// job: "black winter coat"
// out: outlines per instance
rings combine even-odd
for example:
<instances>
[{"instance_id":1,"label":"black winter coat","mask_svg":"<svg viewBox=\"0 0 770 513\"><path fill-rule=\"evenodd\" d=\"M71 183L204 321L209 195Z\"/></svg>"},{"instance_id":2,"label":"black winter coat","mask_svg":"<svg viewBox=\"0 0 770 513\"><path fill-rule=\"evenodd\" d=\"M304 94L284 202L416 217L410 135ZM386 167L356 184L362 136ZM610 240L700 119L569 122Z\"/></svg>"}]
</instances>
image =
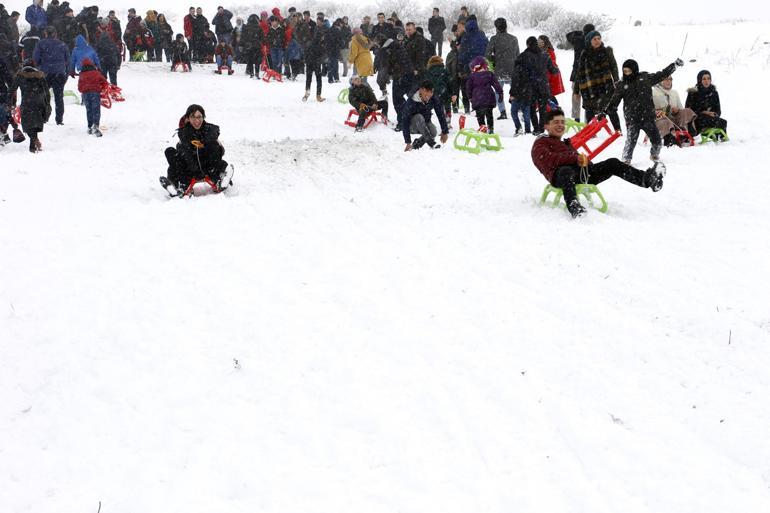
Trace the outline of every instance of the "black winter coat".
<instances>
[{"instance_id":1,"label":"black winter coat","mask_svg":"<svg viewBox=\"0 0 770 513\"><path fill-rule=\"evenodd\" d=\"M411 37L405 39L404 44L406 50L414 70L415 69L420 73L424 72L426 67L427 61L429 57L428 47L428 43L424 37L416 31Z\"/></svg>"},{"instance_id":2,"label":"black winter coat","mask_svg":"<svg viewBox=\"0 0 770 513\"><path fill-rule=\"evenodd\" d=\"M326 50L327 54L330 58L334 58L339 59L339 53L343 47L343 43L341 30L337 27L332 26L332 27L327 33L325 38L326 44Z\"/></svg>"},{"instance_id":3,"label":"black winter coat","mask_svg":"<svg viewBox=\"0 0 770 513\"><path fill-rule=\"evenodd\" d=\"M264 33L261 27L260 27L258 18L256 16L249 18L248 22L244 25L241 33L240 44L244 52L249 52L253 50L259 51L261 49Z\"/></svg>"},{"instance_id":4,"label":"black winter coat","mask_svg":"<svg viewBox=\"0 0 770 513\"><path fill-rule=\"evenodd\" d=\"M162 23L158 23L158 27L159 41L156 41L156 46L166 49L171 47L174 37L174 32L172 27L166 22Z\"/></svg>"},{"instance_id":5,"label":"black winter coat","mask_svg":"<svg viewBox=\"0 0 770 513\"><path fill-rule=\"evenodd\" d=\"M194 17L192 24L193 34L193 38L202 39L206 30L208 30L210 27L209 23L206 17L202 15Z\"/></svg>"},{"instance_id":6,"label":"black winter coat","mask_svg":"<svg viewBox=\"0 0 770 513\"><path fill-rule=\"evenodd\" d=\"M518 74L517 79L517 84L521 87L522 81L526 81L529 85L532 100L540 100L545 101L551 97L550 84L548 79L547 72L558 73L558 69L553 64L548 54L539 49L529 48L518 56L515 61L515 70Z\"/></svg>"},{"instance_id":7,"label":"black winter coat","mask_svg":"<svg viewBox=\"0 0 770 513\"><path fill-rule=\"evenodd\" d=\"M377 102L376 96L370 86L369 86L362 82L361 86L355 86L351 85L348 96L350 105L358 110L361 104L364 104L370 106Z\"/></svg>"},{"instance_id":8,"label":"black winter coat","mask_svg":"<svg viewBox=\"0 0 770 513\"><path fill-rule=\"evenodd\" d=\"M575 77L581 54L586 47L584 33L581 31L574 31L567 34L566 37L567 41L573 46L574 54L572 70L570 77L570 81L575 81Z\"/></svg>"},{"instance_id":9,"label":"black winter coat","mask_svg":"<svg viewBox=\"0 0 770 513\"><path fill-rule=\"evenodd\" d=\"M13 90L20 87L21 93L21 119L23 130L28 133L32 131L42 131L44 125L48 120L51 113L49 88L45 78L44 73L31 66L25 66L22 70L17 73Z\"/></svg>"},{"instance_id":10,"label":"black winter coat","mask_svg":"<svg viewBox=\"0 0 770 513\"><path fill-rule=\"evenodd\" d=\"M641 72L632 77L626 76L615 84L615 91L609 102L607 109L611 111L616 110L622 99L624 103L624 115L627 124L632 123L640 124L647 121L655 122L656 117L651 88L675 71L676 65L672 63L664 69L656 73Z\"/></svg>"},{"instance_id":11,"label":"black winter coat","mask_svg":"<svg viewBox=\"0 0 770 513\"><path fill-rule=\"evenodd\" d=\"M222 14L217 13L212 20L212 24L213 24L215 28L215 32L217 35L231 33L233 29L231 21L233 14L228 10L224 9Z\"/></svg>"},{"instance_id":12,"label":"black winter coat","mask_svg":"<svg viewBox=\"0 0 770 513\"><path fill-rule=\"evenodd\" d=\"M305 62L311 66L320 65L327 61L326 45L326 39L328 32L316 27L313 30L313 34L305 53Z\"/></svg>"},{"instance_id":13,"label":"black winter coat","mask_svg":"<svg viewBox=\"0 0 770 513\"><path fill-rule=\"evenodd\" d=\"M103 70L120 68L121 60L117 46L114 43L107 32L102 32L100 35L95 49L99 58L100 64Z\"/></svg>"},{"instance_id":14,"label":"black winter coat","mask_svg":"<svg viewBox=\"0 0 770 513\"><path fill-rule=\"evenodd\" d=\"M281 26L275 27L277 28L270 27L267 34L267 43L270 49L277 48L281 49L285 48L285 29Z\"/></svg>"},{"instance_id":15,"label":"black winter coat","mask_svg":"<svg viewBox=\"0 0 770 513\"><path fill-rule=\"evenodd\" d=\"M700 87L688 89L688 94L684 107L692 109L695 113L699 115L703 112L709 111L717 114L717 116L721 116L721 105L719 95L715 86L713 84L707 88Z\"/></svg>"},{"instance_id":16,"label":"black winter coat","mask_svg":"<svg viewBox=\"0 0 770 513\"><path fill-rule=\"evenodd\" d=\"M413 75L414 71L413 65L408 53L403 44L397 41L394 41L390 44L382 49L386 51L388 71L393 79L399 79L404 76Z\"/></svg>"},{"instance_id":17,"label":"black winter coat","mask_svg":"<svg viewBox=\"0 0 770 513\"><path fill-rule=\"evenodd\" d=\"M428 31L430 35L432 43L433 42L443 41L443 34L447 27L444 18L440 16L430 16L428 24Z\"/></svg>"},{"instance_id":18,"label":"black winter coat","mask_svg":"<svg viewBox=\"0 0 770 513\"><path fill-rule=\"evenodd\" d=\"M201 178L217 167L217 162L221 160L223 152L218 139L220 130L218 126L204 121L200 129L196 131L190 123L186 123L178 132L179 141L177 148L179 155L184 162L187 169L197 178ZM194 145L192 141L197 141L203 145L200 149Z\"/></svg>"}]
</instances>

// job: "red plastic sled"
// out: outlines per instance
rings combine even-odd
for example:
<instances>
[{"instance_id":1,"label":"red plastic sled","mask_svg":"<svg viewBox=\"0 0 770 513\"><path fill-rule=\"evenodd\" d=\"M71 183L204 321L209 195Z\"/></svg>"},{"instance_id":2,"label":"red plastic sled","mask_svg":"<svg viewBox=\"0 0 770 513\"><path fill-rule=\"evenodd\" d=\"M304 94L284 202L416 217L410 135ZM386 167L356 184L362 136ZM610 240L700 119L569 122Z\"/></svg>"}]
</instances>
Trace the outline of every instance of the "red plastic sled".
<instances>
[{"instance_id":1,"label":"red plastic sled","mask_svg":"<svg viewBox=\"0 0 770 513\"><path fill-rule=\"evenodd\" d=\"M20 106L15 106L17 107L13 110L12 117L14 121L17 125L21 123L21 117Z\"/></svg>"},{"instance_id":2,"label":"red plastic sled","mask_svg":"<svg viewBox=\"0 0 770 513\"><path fill-rule=\"evenodd\" d=\"M370 111L366 118L363 129L366 129L374 123L378 123L379 122L387 125L387 120L380 111ZM351 109L346 120L344 124L351 127L356 127L359 115L359 111L355 109Z\"/></svg>"},{"instance_id":3,"label":"red plastic sled","mask_svg":"<svg viewBox=\"0 0 770 513\"><path fill-rule=\"evenodd\" d=\"M122 91L120 87L116 86L117 85L107 84L102 90L100 94L101 101L101 105L106 108L111 108L113 102L121 102L126 100L122 95Z\"/></svg>"},{"instance_id":4,"label":"red plastic sled","mask_svg":"<svg viewBox=\"0 0 770 513\"><path fill-rule=\"evenodd\" d=\"M282 74L274 70L269 68L268 63L268 55L267 46L262 46L262 62L259 69L263 72L262 80L269 83L271 79L279 82L283 82L283 78Z\"/></svg>"},{"instance_id":5,"label":"red plastic sled","mask_svg":"<svg viewBox=\"0 0 770 513\"><path fill-rule=\"evenodd\" d=\"M187 63L179 61L179 62L174 63L171 70L173 72L177 71L177 68L181 66L182 70L180 71L185 72L189 72L191 71L190 67Z\"/></svg>"},{"instance_id":6,"label":"red plastic sled","mask_svg":"<svg viewBox=\"0 0 770 513\"><path fill-rule=\"evenodd\" d=\"M575 150L584 149L589 160L592 160L600 153L621 136L620 132L615 132L610 129L608 125L608 119L605 117L600 120L594 117L583 129L570 139L570 143ZM603 128L611 136L593 150L586 143L599 133Z\"/></svg>"},{"instance_id":7,"label":"red plastic sled","mask_svg":"<svg viewBox=\"0 0 770 513\"><path fill-rule=\"evenodd\" d=\"M217 193L221 192L221 190L217 184L209 177L205 176L204 178L200 179L193 178L188 186L185 190L183 196L184 197L193 195L194 186L199 183L205 183L209 185L212 192Z\"/></svg>"},{"instance_id":8,"label":"red plastic sled","mask_svg":"<svg viewBox=\"0 0 770 513\"><path fill-rule=\"evenodd\" d=\"M678 130L673 133L675 138L676 144L681 147L686 146L695 146L694 140L691 134L686 130Z\"/></svg>"}]
</instances>

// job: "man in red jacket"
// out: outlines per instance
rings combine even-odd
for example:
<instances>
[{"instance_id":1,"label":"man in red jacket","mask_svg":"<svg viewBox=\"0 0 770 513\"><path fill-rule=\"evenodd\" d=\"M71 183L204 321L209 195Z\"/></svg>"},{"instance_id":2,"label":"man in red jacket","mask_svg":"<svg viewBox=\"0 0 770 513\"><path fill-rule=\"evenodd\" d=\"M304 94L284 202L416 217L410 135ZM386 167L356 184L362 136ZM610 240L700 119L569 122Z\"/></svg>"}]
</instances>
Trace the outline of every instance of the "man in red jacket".
<instances>
[{"instance_id":1,"label":"man in red jacket","mask_svg":"<svg viewBox=\"0 0 770 513\"><path fill-rule=\"evenodd\" d=\"M183 22L184 35L187 40L188 44L188 48L192 48L191 42L193 35L193 23L195 16L195 12L196 12L194 7L190 7L188 14L184 17Z\"/></svg>"},{"instance_id":2,"label":"man in red jacket","mask_svg":"<svg viewBox=\"0 0 770 513\"><path fill-rule=\"evenodd\" d=\"M615 158L609 159L595 164L590 162L586 156L577 152L571 145L569 139L561 140L566 129L564 112L558 108L546 113L543 120L546 133L537 138L531 150L531 156L534 164L553 186L562 189L565 202L573 219L583 215L586 211L578 201L575 187L577 183L599 184L614 175L640 187L649 188L656 192L662 189L666 166L656 161L653 166L646 170L640 170L632 167Z\"/></svg>"}]
</instances>

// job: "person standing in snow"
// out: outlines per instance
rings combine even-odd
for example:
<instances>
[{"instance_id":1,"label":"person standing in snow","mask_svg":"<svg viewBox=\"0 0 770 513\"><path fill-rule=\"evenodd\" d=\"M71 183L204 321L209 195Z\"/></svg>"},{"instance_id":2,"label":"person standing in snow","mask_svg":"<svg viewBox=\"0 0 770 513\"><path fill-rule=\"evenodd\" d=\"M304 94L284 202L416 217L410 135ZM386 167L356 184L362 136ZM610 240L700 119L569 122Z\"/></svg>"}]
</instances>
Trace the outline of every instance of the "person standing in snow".
<instances>
[{"instance_id":1,"label":"person standing in snow","mask_svg":"<svg viewBox=\"0 0 770 513\"><path fill-rule=\"evenodd\" d=\"M615 84L619 79L617 63L612 48L604 45L601 34L595 30L590 32L585 36L586 46L580 57L575 76L582 96L583 106L586 113L586 120L589 121L607 105L615 89ZM619 117L616 110L608 110L608 115L615 130L621 132L621 127Z\"/></svg>"},{"instance_id":2,"label":"person standing in snow","mask_svg":"<svg viewBox=\"0 0 770 513\"><path fill-rule=\"evenodd\" d=\"M574 120L580 122L581 116L580 112L581 108L582 98L576 76L579 65L580 58L583 51L586 47L585 36L596 29L593 24L586 24L581 31L574 31L567 34L566 39L572 46L574 51L573 64L572 70L570 76L570 80L572 83L572 116Z\"/></svg>"},{"instance_id":3,"label":"person standing in snow","mask_svg":"<svg viewBox=\"0 0 770 513\"><path fill-rule=\"evenodd\" d=\"M353 66L354 73L361 77L365 83L368 77L373 75L373 61L370 49L370 41L363 33L362 29L356 27L353 31L349 56L348 60Z\"/></svg>"},{"instance_id":4,"label":"person standing in snow","mask_svg":"<svg viewBox=\"0 0 770 513\"><path fill-rule=\"evenodd\" d=\"M586 211L577 198L576 185L580 183L599 184L614 175L640 187L651 188L655 193L662 189L665 168L659 161L646 170L639 170L615 158L592 164L585 155L579 153L573 148L568 140L561 140L566 128L563 110L557 108L546 113L544 118L546 133L536 139L531 150L531 157L535 165L552 186L562 189L565 203L569 212L573 218L582 216Z\"/></svg>"},{"instance_id":5,"label":"person standing in snow","mask_svg":"<svg viewBox=\"0 0 770 513\"><path fill-rule=\"evenodd\" d=\"M320 23L311 26L311 31L312 35L305 53L305 77L306 75L305 94L302 99L305 103L310 95L310 89L313 77L315 74L316 84L316 98L318 102L322 102L326 100L321 96L322 88L322 65L326 58L326 32L322 27L322 19Z\"/></svg>"},{"instance_id":6,"label":"person standing in snow","mask_svg":"<svg viewBox=\"0 0 770 513\"><path fill-rule=\"evenodd\" d=\"M447 27L444 18L440 14L439 8L433 7L432 15L428 22L428 30L431 39L431 43L434 47L434 55L442 56L444 33Z\"/></svg>"},{"instance_id":7,"label":"person standing in snow","mask_svg":"<svg viewBox=\"0 0 770 513\"><path fill-rule=\"evenodd\" d=\"M217 6L217 13L211 21L215 28L215 33L218 41L221 42L231 43L233 28L231 20L233 16L232 12L223 8L222 6Z\"/></svg>"},{"instance_id":8,"label":"person standing in snow","mask_svg":"<svg viewBox=\"0 0 770 513\"><path fill-rule=\"evenodd\" d=\"M84 36L78 35L76 38L75 47L71 55L69 68L71 76L74 78L75 73L80 71L85 59L89 59L97 68L101 69L99 57L94 49L88 45Z\"/></svg>"},{"instance_id":9,"label":"person standing in snow","mask_svg":"<svg viewBox=\"0 0 770 513\"><path fill-rule=\"evenodd\" d=\"M608 110L616 110L621 100L624 100L624 115L626 122L626 140L623 152L623 161L630 165L634 151L641 129L645 132L652 144L650 152L650 159L658 162L661 148L661 138L655 123L655 110L652 95L652 88L674 72L677 66L683 66L683 61L678 59L662 70L656 73L640 72L638 64L634 59L628 59L623 64L623 79L616 84L614 93L608 105Z\"/></svg>"},{"instance_id":10,"label":"person standing in snow","mask_svg":"<svg viewBox=\"0 0 770 513\"><path fill-rule=\"evenodd\" d=\"M467 96L471 98L472 106L476 113L479 128L486 127L486 131L491 134L494 133L494 122L493 109L497 104L502 102L503 94L503 90L499 82L493 73L489 71L486 61L483 57L476 57L471 63L471 68L472 72L466 83Z\"/></svg>"},{"instance_id":11,"label":"person standing in snow","mask_svg":"<svg viewBox=\"0 0 770 513\"><path fill-rule=\"evenodd\" d=\"M177 196L183 194L193 179L201 179L208 177L215 182L220 190L230 186L233 173L233 169L223 158L225 152L224 148L219 140L220 130L219 126L205 122L205 108L196 104L191 104L180 121L180 126L177 132L179 139L176 148L170 147L166 148L165 155L169 165L166 177L161 177L161 182L171 196Z\"/></svg>"},{"instance_id":12,"label":"person standing in snow","mask_svg":"<svg viewBox=\"0 0 770 513\"><path fill-rule=\"evenodd\" d=\"M86 109L88 134L98 137L103 137L99 127L100 122L101 96L101 92L104 87L109 86L107 80L88 57L83 59L78 84L78 89L82 96L82 101Z\"/></svg>"},{"instance_id":13,"label":"person standing in snow","mask_svg":"<svg viewBox=\"0 0 770 513\"><path fill-rule=\"evenodd\" d=\"M701 70L697 76L697 83L695 87L688 89L688 94L685 106L691 109L698 115L694 121L694 131L693 135L699 134L704 130L710 128L718 128L726 131L727 125L727 121L721 117L721 105L719 95L716 88L712 83L711 74L708 70Z\"/></svg>"},{"instance_id":14,"label":"person standing in snow","mask_svg":"<svg viewBox=\"0 0 770 513\"><path fill-rule=\"evenodd\" d=\"M68 76L67 70L70 58L69 50L63 42L57 39L57 33L55 28L51 26L45 29L45 38L37 45L33 54L33 61L38 64L38 69L45 74L46 83L53 89L55 105L55 120L57 125L63 125L64 105L64 89Z\"/></svg>"},{"instance_id":15,"label":"person standing in snow","mask_svg":"<svg viewBox=\"0 0 770 513\"><path fill-rule=\"evenodd\" d=\"M102 72L107 79L108 77L111 84L117 86L117 74L121 64L121 57L118 48L106 30L99 35L99 40L96 47L97 54L99 58Z\"/></svg>"},{"instance_id":16,"label":"person standing in snow","mask_svg":"<svg viewBox=\"0 0 770 513\"><path fill-rule=\"evenodd\" d=\"M259 68L262 56L262 49L263 33L257 14L252 14L247 18L247 22L244 26L241 33L240 42L242 53L245 58L246 64L246 74L250 77L259 79Z\"/></svg>"},{"instance_id":17,"label":"person standing in snow","mask_svg":"<svg viewBox=\"0 0 770 513\"><path fill-rule=\"evenodd\" d=\"M432 113L436 113L441 129L440 140L442 144L447 142L449 130L440 100L433 93L433 86L430 81L423 81L417 90L406 102L402 109L403 135L406 146L404 151L408 152L414 149L418 149L427 144L430 148L435 149L441 147L436 143L437 129L431 120ZM412 142L411 134L420 134L419 138Z\"/></svg>"},{"instance_id":18,"label":"person standing in snow","mask_svg":"<svg viewBox=\"0 0 770 513\"><path fill-rule=\"evenodd\" d=\"M551 96L550 100L555 104L558 105L557 96L565 92L564 84L560 73L553 73L548 70L547 75L550 87ZM547 35L540 35L538 38L538 45L540 49L548 55L554 67L558 68L556 61L556 57L554 49L550 40Z\"/></svg>"},{"instance_id":19,"label":"person standing in snow","mask_svg":"<svg viewBox=\"0 0 770 513\"><path fill-rule=\"evenodd\" d=\"M451 120L452 106L453 101L456 101L456 91L453 89L455 85L451 78L449 73L440 56L432 56L428 61L425 79L431 82L433 86L433 94L437 97L444 107L445 116L447 120Z\"/></svg>"},{"instance_id":20,"label":"person standing in snow","mask_svg":"<svg viewBox=\"0 0 770 513\"><path fill-rule=\"evenodd\" d=\"M507 22L505 18L497 18L494 23L497 31L495 35L490 38L485 54L486 59L494 66L494 73L501 85L510 84L515 62L520 52L517 38L507 32ZM497 105L500 112L499 120L507 119L506 107L502 101Z\"/></svg>"},{"instance_id":21,"label":"person standing in snow","mask_svg":"<svg viewBox=\"0 0 770 513\"><path fill-rule=\"evenodd\" d=\"M41 33L48 26L46 11L42 8L43 0L33 0L33 3L27 7L25 14L25 20L29 23L30 27L35 29Z\"/></svg>"},{"instance_id":22,"label":"person standing in snow","mask_svg":"<svg viewBox=\"0 0 770 513\"><path fill-rule=\"evenodd\" d=\"M38 134L43 131L44 125L48 122L51 112L49 87L47 83L43 72L34 67L33 58L29 58L24 61L24 66L17 74L10 92L11 96L18 87L21 91L21 122L24 132L29 136L30 142L29 149L33 154L43 150Z\"/></svg>"},{"instance_id":23,"label":"person standing in snow","mask_svg":"<svg viewBox=\"0 0 770 513\"><path fill-rule=\"evenodd\" d=\"M548 81L547 72L559 73L558 69L553 64L548 56L540 50L535 36L527 38L525 51L521 53L515 63L524 74L531 86L531 117L534 127L534 136L542 133L544 129L542 120L547 110L547 103L551 96L550 85Z\"/></svg>"}]
</instances>

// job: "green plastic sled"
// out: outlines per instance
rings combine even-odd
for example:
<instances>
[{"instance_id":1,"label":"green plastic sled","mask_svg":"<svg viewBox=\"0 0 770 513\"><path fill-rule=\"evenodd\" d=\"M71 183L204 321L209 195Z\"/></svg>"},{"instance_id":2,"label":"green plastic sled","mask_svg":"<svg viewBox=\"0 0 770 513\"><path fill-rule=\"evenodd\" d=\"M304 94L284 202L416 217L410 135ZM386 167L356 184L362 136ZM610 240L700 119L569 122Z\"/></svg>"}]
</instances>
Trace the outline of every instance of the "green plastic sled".
<instances>
[{"instance_id":1,"label":"green plastic sled","mask_svg":"<svg viewBox=\"0 0 770 513\"><path fill-rule=\"evenodd\" d=\"M701 137L700 144L705 144L709 142L725 142L729 141L726 131L720 128L709 128L703 130L700 135Z\"/></svg>"},{"instance_id":2,"label":"green plastic sled","mask_svg":"<svg viewBox=\"0 0 770 513\"><path fill-rule=\"evenodd\" d=\"M63 92L63 96L65 99L69 97L74 99L74 103L79 104L81 103L81 99L79 95L74 91L70 90L66 90Z\"/></svg>"},{"instance_id":3,"label":"green plastic sled","mask_svg":"<svg viewBox=\"0 0 770 513\"><path fill-rule=\"evenodd\" d=\"M337 98L338 102L342 104L346 104L348 103L349 95L349 88L345 88L340 91L340 92Z\"/></svg>"},{"instance_id":4,"label":"green plastic sled","mask_svg":"<svg viewBox=\"0 0 770 513\"><path fill-rule=\"evenodd\" d=\"M572 130L576 133L580 132L587 124L575 120L571 118L565 118L565 122L566 130L565 132Z\"/></svg>"},{"instance_id":5,"label":"green plastic sled","mask_svg":"<svg viewBox=\"0 0 770 513\"><path fill-rule=\"evenodd\" d=\"M576 184L576 195L585 197L588 205L602 213L608 212L608 204L596 185L592 184ZM563 196L562 189L554 187L550 184L545 187L540 199L540 205L546 204L553 208L559 206ZM594 202L592 194L596 196L601 204L597 206ZM554 194L553 200L548 200L548 195L553 192ZM562 206L565 208L566 204Z\"/></svg>"},{"instance_id":6,"label":"green plastic sled","mask_svg":"<svg viewBox=\"0 0 770 513\"><path fill-rule=\"evenodd\" d=\"M499 135L480 132L476 130L466 128L458 131L454 139L454 147L459 150L469 152L473 154L479 154L482 149L489 151L499 151L503 149Z\"/></svg>"}]
</instances>

